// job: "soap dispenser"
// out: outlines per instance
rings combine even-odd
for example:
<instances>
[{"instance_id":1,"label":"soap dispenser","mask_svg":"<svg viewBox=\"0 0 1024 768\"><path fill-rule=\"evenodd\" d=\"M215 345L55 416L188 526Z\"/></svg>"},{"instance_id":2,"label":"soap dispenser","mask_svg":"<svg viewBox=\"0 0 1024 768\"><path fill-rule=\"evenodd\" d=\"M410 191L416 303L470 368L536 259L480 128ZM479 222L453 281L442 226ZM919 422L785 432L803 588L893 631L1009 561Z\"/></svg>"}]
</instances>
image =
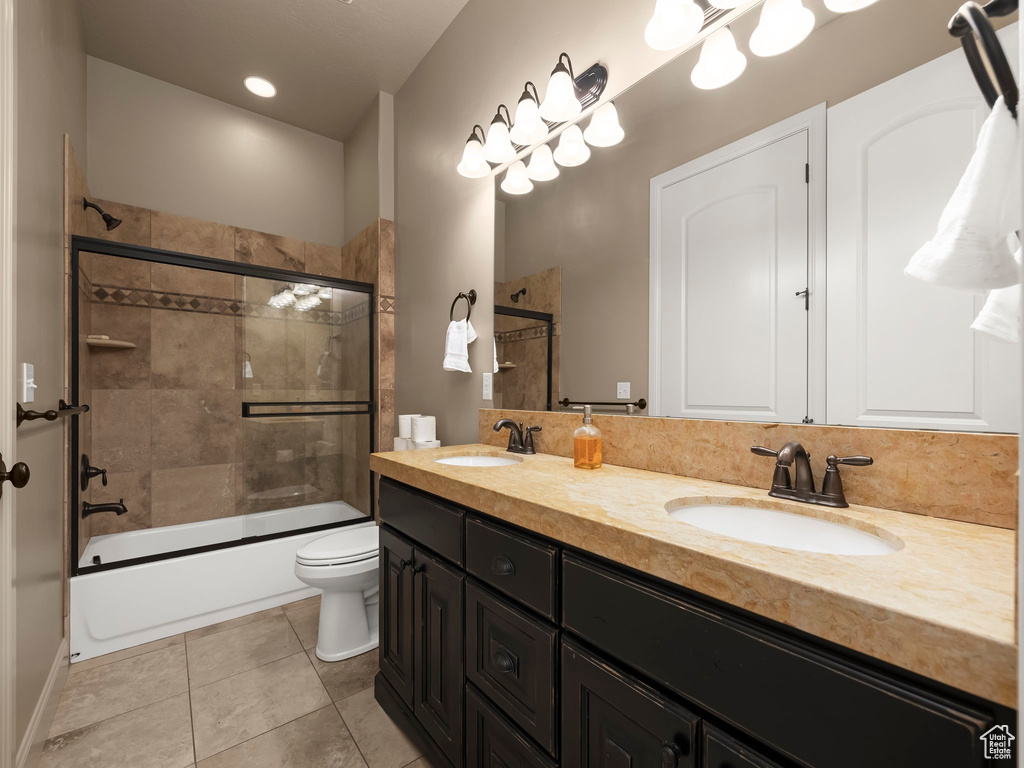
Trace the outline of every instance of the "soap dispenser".
<instances>
[{"instance_id":1,"label":"soap dispenser","mask_svg":"<svg viewBox=\"0 0 1024 768\"><path fill-rule=\"evenodd\" d=\"M592 409L590 405L585 405L583 424L574 433L574 464L576 468L595 469L602 467L602 435L599 429L593 424Z\"/></svg>"}]
</instances>

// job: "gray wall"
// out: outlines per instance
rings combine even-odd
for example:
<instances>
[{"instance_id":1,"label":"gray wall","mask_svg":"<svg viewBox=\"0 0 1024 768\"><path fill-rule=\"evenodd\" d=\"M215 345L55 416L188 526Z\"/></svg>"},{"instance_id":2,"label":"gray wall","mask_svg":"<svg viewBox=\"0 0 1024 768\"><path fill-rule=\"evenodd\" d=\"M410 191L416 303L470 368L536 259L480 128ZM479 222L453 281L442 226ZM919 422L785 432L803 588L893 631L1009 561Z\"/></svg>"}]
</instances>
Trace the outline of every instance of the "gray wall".
<instances>
[{"instance_id":1,"label":"gray wall","mask_svg":"<svg viewBox=\"0 0 1024 768\"><path fill-rule=\"evenodd\" d=\"M844 16L817 30L797 49L773 59L758 59L748 54L748 69L738 81L719 91L699 92L687 82L699 52L691 50L616 101L627 139L613 149L594 149L591 160L582 167L564 170L557 180L537 184L529 196L505 197L505 280L512 280L556 266L563 266L562 297L561 392L576 399L616 400L616 381L631 381L631 397L648 397L650 182L651 178L823 102L835 104L958 47L943 25L959 7L959 0L903 0L899 3L883 2L862 11ZM757 19L754 14L733 25L742 47ZM866 56L865 40L885 41Z\"/></svg>"},{"instance_id":2,"label":"gray wall","mask_svg":"<svg viewBox=\"0 0 1024 768\"><path fill-rule=\"evenodd\" d=\"M16 6L17 62L17 195L16 228L17 310L16 360L35 363L36 401L41 410L54 407L63 393L64 328L63 323L63 134L68 132L80 153L86 147L86 63L77 5L63 0L18 0ZM15 493L16 523L16 620L17 624L16 739L22 741L63 637L63 491L65 462L62 423L34 422L17 430L16 460L28 463L32 473L30 485Z\"/></svg>"},{"instance_id":3,"label":"gray wall","mask_svg":"<svg viewBox=\"0 0 1024 768\"><path fill-rule=\"evenodd\" d=\"M363 229L380 216L379 196L380 192L380 139L380 95L378 95L345 140L344 209L344 241L347 242L360 233Z\"/></svg>"},{"instance_id":4,"label":"gray wall","mask_svg":"<svg viewBox=\"0 0 1024 768\"><path fill-rule=\"evenodd\" d=\"M88 179L90 190L96 197L205 220L336 246L344 244L344 144L227 104L95 58L88 58Z\"/></svg>"},{"instance_id":5,"label":"gray wall","mask_svg":"<svg viewBox=\"0 0 1024 768\"><path fill-rule=\"evenodd\" d=\"M468 180L455 173L467 137L474 123L488 124L499 102L514 107L527 79L544 86L560 52L567 51L581 71L599 60L610 69L609 95L618 92L669 59L671 54L655 52L644 44L644 30L654 4L611 0L524 0L514 3L471 0L395 96L396 145L397 303L396 395L398 412L425 412L438 416L438 437L446 444L477 441L477 409L488 404L481 399L481 373L490 370L494 269L494 195L492 179ZM480 294L472 319L481 339L471 347L472 374L443 373L441 363L449 306L456 293L473 288Z\"/></svg>"}]
</instances>

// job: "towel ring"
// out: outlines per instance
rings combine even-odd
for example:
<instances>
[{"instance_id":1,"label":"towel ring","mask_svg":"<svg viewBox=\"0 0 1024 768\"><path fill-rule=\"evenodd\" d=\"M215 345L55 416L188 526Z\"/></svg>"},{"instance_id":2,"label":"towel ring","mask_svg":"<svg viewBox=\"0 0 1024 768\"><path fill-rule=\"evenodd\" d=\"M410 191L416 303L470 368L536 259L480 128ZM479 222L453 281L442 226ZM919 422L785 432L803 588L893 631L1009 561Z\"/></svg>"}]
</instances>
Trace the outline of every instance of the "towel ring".
<instances>
[{"instance_id":1,"label":"towel ring","mask_svg":"<svg viewBox=\"0 0 1024 768\"><path fill-rule=\"evenodd\" d=\"M477 293L474 288L467 293L460 292L453 301L450 311L450 321L454 321L454 312L457 304L460 299L465 299L467 302L467 315L466 320L468 321L470 318L472 310L472 306L475 305L477 298Z\"/></svg>"},{"instance_id":2,"label":"towel ring","mask_svg":"<svg viewBox=\"0 0 1024 768\"><path fill-rule=\"evenodd\" d=\"M1019 99L1019 90L1012 71L986 12L974 1L964 4L950 23L950 33L960 38L970 67L986 101L990 108L994 106L1001 92L1007 106L1016 119Z\"/></svg>"}]
</instances>

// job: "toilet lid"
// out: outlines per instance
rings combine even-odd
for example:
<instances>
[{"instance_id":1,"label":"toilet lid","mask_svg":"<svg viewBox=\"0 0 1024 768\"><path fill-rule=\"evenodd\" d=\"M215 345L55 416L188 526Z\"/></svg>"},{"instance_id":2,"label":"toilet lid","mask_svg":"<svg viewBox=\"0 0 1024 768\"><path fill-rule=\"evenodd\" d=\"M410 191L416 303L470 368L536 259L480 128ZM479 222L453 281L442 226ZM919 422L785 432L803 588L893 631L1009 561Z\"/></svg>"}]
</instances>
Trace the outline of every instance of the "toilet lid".
<instances>
[{"instance_id":1,"label":"toilet lid","mask_svg":"<svg viewBox=\"0 0 1024 768\"><path fill-rule=\"evenodd\" d=\"M349 528L317 539L301 547L296 554L296 560L302 563L324 565L334 563L356 562L374 557L378 554L379 544L379 528L375 525Z\"/></svg>"}]
</instances>

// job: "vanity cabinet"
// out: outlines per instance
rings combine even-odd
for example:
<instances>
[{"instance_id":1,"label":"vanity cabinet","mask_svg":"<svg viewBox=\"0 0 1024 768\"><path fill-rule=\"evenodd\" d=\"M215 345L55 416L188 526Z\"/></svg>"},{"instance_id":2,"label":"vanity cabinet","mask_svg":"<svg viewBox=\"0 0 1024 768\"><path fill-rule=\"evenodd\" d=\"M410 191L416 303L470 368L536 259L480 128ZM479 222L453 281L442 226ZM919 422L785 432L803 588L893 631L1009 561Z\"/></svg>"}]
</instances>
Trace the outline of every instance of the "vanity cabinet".
<instances>
[{"instance_id":1,"label":"vanity cabinet","mask_svg":"<svg viewBox=\"0 0 1024 768\"><path fill-rule=\"evenodd\" d=\"M614 768L619 765L652 768L964 768L984 767L982 734L997 724L1016 732L1016 712L939 685L684 590L385 479L381 479L380 673L374 683L378 702L439 768Z\"/></svg>"}]
</instances>

